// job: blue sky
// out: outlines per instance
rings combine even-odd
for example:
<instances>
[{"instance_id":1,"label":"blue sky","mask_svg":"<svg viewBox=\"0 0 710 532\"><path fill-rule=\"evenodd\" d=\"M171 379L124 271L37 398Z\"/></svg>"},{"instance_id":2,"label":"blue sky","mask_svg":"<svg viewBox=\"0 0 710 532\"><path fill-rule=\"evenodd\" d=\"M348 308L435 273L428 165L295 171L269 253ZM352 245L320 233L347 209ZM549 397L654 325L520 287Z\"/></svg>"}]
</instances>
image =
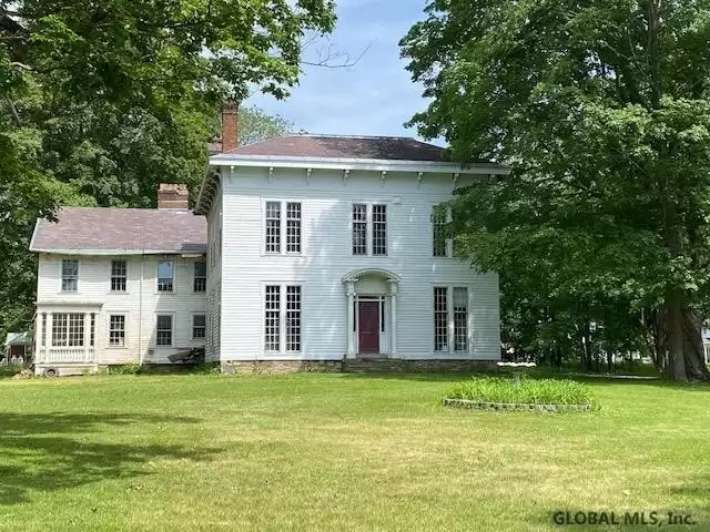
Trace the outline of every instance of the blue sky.
<instances>
[{"instance_id":1,"label":"blue sky","mask_svg":"<svg viewBox=\"0 0 710 532\"><path fill-rule=\"evenodd\" d=\"M271 114L279 114L294 123L297 129L304 129L310 133L417 136L414 129L406 129L403 125L415 112L425 109L426 101L421 97L422 87L413 83L399 56L398 42L414 22L423 19L424 0L337 0L338 21L335 31L328 38L311 44L304 52L304 60L316 61L319 50L324 51L330 45L334 51L346 53L355 58L364 50L368 49L356 65L345 69L329 69L304 65L299 85L294 88L289 98L280 102L270 96L258 94L246 100L245 104L258 106Z\"/></svg>"}]
</instances>

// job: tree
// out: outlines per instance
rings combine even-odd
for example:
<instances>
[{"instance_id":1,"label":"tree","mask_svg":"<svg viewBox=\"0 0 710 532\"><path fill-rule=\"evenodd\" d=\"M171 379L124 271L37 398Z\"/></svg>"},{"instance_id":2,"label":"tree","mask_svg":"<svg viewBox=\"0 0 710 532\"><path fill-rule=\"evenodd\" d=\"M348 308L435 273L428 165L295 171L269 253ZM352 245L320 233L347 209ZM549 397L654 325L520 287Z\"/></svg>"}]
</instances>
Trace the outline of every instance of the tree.
<instances>
[{"instance_id":1,"label":"tree","mask_svg":"<svg viewBox=\"0 0 710 532\"><path fill-rule=\"evenodd\" d=\"M245 145L262 141L271 138L288 134L294 130L294 124L279 115L269 115L261 109L253 105L252 107L239 109L239 145Z\"/></svg>"},{"instance_id":2,"label":"tree","mask_svg":"<svg viewBox=\"0 0 710 532\"><path fill-rule=\"evenodd\" d=\"M426 95L433 99L427 110L411 120L427 136L443 135L450 143L452 156L461 162L483 157L509 165L512 176L492 185L475 185L459 196L457 229L479 267L500 270L503 277L525 276L524 283L557 301L578 299L628 304L629 313L657 315L657 363L673 379L710 378L702 357L700 322L708 303L710 156L710 73L710 2L706 0L599 0L592 2L549 0L492 2L488 0L433 0L426 9L427 19L414 25L401 43L414 79L425 84Z\"/></svg>"},{"instance_id":3,"label":"tree","mask_svg":"<svg viewBox=\"0 0 710 532\"><path fill-rule=\"evenodd\" d=\"M27 248L36 217L51 217L57 204L147 207L154 206L157 183L166 179L190 185L194 192L202 179L207 159L207 143L217 134L219 109L223 101L243 99L249 90L260 90L281 99L298 79L302 39L305 32L330 32L335 20L332 0L222 0L0 0L0 217L0 334L10 326L26 325L31 314L34 283L33 262Z\"/></svg>"}]
</instances>

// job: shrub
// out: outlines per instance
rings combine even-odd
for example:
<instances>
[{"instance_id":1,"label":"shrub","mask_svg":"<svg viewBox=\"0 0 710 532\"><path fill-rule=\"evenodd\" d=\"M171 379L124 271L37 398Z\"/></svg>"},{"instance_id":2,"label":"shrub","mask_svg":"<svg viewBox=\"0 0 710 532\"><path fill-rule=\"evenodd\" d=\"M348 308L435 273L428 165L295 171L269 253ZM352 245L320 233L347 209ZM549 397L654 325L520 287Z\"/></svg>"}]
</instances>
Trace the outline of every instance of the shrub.
<instances>
[{"instance_id":1,"label":"shrub","mask_svg":"<svg viewBox=\"0 0 710 532\"><path fill-rule=\"evenodd\" d=\"M109 371L109 375L136 375L140 374L144 371L143 367L139 364L135 363L129 363L121 365L110 366Z\"/></svg>"},{"instance_id":2,"label":"shrub","mask_svg":"<svg viewBox=\"0 0 710 532\"><path fill-rule=\"evenodd\" d=\"M545 379L476 377L468 381L456 385L446 394L446 398L496 403L521 404L531 404L542 405L546 404L563 405L593 405L593 399L588 387L575 381L569 380Z\"/></svg>"}]
</instances>

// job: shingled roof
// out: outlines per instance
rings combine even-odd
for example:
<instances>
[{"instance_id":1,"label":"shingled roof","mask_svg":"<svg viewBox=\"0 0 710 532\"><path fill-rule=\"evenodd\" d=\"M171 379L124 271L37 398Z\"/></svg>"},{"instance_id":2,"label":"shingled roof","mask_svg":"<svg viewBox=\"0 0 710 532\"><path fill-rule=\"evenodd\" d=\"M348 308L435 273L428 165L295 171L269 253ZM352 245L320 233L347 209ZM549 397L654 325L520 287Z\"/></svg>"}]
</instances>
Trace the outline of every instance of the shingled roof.
<instances>
[{"instance_id":1,"label":"shingled roof","mask_svg":"<svg viewBox=\"0 0 710 532\"><path fill-rule=\"evenodd\" d=\"M389 160L442 162L447 162L445 156L446 151L441 147L405 137L350 136L300 135L289 135L273 138L265 141L243 146L216 156L215 158L235 156L293 157L316 158Z\"/></svg>"},{"instance_id":2,"label":"shingled roof","mask_svg":"<svg viewBox=\"0 0 710 532\"><path fill-rule=\"evenodd\" d=\"M64 207L58 212L56 222L43 219L38 219L30 247L30 251L69 254L190 254L205 253L207 248L207 224L205 218L184 209L87 208Z\"/></svg>"}]
</instances>

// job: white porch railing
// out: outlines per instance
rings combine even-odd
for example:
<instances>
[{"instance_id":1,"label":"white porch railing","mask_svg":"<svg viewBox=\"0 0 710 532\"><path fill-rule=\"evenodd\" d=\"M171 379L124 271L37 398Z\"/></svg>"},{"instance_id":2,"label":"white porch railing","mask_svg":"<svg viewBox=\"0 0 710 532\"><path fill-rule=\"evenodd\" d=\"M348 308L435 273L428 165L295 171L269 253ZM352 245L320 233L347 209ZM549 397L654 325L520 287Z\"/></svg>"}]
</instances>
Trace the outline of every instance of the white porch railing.
<instances>
[{"instance_id":1,"label":"white porch railing","mask_svg":"<svg viewBox=\"0 0 710 532\"><path fill-rule=\"evenodd\" d=\"M94 361L95 355L95 351L93 347L48 347L40 350L40 359L38 362L46 364L61 363L90 363Z\"/></svg>"}]
</instances>

